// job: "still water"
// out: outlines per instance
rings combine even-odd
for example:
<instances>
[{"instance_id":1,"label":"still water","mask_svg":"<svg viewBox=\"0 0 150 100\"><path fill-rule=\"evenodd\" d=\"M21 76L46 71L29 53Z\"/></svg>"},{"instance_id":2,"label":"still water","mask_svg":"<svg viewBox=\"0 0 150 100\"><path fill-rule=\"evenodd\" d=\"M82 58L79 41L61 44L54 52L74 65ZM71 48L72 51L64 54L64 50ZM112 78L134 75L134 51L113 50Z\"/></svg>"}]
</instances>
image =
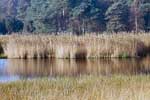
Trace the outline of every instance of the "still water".
<instances>
[{"instance_id":1,"label":"still water","mask_svg":"<svg viewBox=\"0 0 150 100\"><path fill-rule=\"evenodd\" d=\"M7 82L25 79L30 79L46 77L50 78L67 76L70 77L78 77L82 75L96 75L101 76L122 75L133 75L146 74L150 74L150 57L146 57L148 58L138 59L97 59L85 60L70 60L64 59L66 60L60 59L55 60L49 59L42 60L24 59L1 59L0 62L0 82Z\"/></svg>"}]
</instances>

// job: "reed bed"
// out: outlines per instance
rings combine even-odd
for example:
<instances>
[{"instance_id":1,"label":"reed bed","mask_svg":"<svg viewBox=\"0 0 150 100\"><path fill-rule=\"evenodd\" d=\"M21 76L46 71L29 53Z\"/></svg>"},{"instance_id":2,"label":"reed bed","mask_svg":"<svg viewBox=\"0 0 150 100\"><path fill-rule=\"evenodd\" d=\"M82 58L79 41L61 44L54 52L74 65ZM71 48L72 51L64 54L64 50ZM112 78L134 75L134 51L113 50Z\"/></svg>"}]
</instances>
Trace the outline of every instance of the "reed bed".
<instances>
[{"instance_id":1,"label":"reed bed","mask_svg":"<svg viewBox=\"0 0 150 100\"><path fill-rule=\"evenodd\" d=\"M50 79L40 79L24 81L19 81L11 83L0 84L0 96L1 100L149 100L150 96L150 76L114 76L110 77L98 76L82 76L78 78L70 78L66 77Z\"/></svg>"},{"instance_id":2,"label":"reed bed","mask_svg":"<svg viewBox=\"0 0 150 100\"><path fill-rule=\"evenodd\" d=\"M12 35L6 36L4 37L0 36L0 41L6 41L1 43L5 55L9 58L66 58L70 59L75 58L94 58L115 57L136 57L145 56L150 50L150 35L145 33L141 34L134 34L130 33L130 34L121 33L119 34L114 34L110 35L106 34L96 35L87 35L81 36L63 35L59 36L47 35Z\"/></svg>"}]
</instances>

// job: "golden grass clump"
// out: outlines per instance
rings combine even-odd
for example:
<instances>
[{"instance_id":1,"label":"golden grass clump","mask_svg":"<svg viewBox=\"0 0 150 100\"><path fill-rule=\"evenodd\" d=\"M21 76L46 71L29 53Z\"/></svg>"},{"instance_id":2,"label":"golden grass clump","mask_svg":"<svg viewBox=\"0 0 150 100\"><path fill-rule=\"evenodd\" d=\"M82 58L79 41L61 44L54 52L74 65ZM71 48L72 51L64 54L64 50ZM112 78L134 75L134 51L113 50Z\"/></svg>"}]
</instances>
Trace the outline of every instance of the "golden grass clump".
<instances>
[{"instance_id":1,"label":"golden grass clump","mask_svg":"<svg viewBox=\"0 0 150 100\"><path fill-rule=\"evenodd\" d=\"M6 36L0 35L0 53L1 55L4 51L4 47L5 48L7 43L9 39L8 40L9 36Z\"/></svg>"},{"instance_id":2,"label":"golden grass clump","mask_svg":"<svg viewBox=\"0 0 150 100\"><path fill-rule=\"evenodd\" d=\"M91 58L112 57L135 57L142 56L146 55L149 51L150 45L150 40L149 42L150 35L148 34L129 34L121 33L119 34L113 34L109 35L107 34L95 35L75 36L62 36L42 35L13 35L7 36L7 42L3 47L4 52L7 56L9 58Z\"/></svg>"}]
</instances>

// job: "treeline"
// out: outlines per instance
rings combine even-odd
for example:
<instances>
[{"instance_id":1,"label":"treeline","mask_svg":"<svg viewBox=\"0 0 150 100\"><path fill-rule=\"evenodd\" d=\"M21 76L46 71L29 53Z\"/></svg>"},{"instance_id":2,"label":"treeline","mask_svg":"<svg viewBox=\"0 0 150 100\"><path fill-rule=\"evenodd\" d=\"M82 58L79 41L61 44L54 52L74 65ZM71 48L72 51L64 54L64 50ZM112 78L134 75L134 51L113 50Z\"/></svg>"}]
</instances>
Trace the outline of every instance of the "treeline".
<instances>
[{"instance_id":1,"label":"treeline","mask_svg":"<svg viewBox=\"0 0 150 100\"><path fill-rule=\"evenodd\" d=\"M62 32L70 32L76 34L81 34L94 32L98 33L99 32L109 31L110 32L123 32L121 31L128 32L132 31L136 32L143 31L147 32L150 31L150 1L148 0L1 0L0 3L0 33L5 34L9 33L10 34L13 32L18 32L41 33L54 33L56 34ZM7 5L5 4L8 3Z\"/></svg>"}]
</instances>

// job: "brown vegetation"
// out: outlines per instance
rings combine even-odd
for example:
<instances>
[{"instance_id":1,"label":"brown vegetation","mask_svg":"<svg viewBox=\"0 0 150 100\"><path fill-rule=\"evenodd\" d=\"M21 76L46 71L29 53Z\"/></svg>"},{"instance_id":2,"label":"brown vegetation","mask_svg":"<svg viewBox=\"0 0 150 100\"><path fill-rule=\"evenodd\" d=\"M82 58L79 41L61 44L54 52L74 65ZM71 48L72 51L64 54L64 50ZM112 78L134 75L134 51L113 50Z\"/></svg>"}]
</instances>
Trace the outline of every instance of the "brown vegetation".
<instances>
[{"instance_id":1,"label":"brown vegetation","mask_svg":"<svg viewBox=\"0 0 150 100\"><path fill-rule=\"evenodd\" d=\"M137 57L146 55L150 50L149 51L150 45L150 39L149 41L150 35L148 34L131 34L119 33L121 34L105 35L107 34L95 35L75 36L62 36L42 35L18 35L2 36L0 37L0 41L6 41L2 43L1 43L3 50L5 54L8 58L91 58L112 57Z\"/></svg>"},{"instance_id":2,"label":"brown vegetation","mask_svg":"<svg viewBox=\"0 0 150 100\"><path fill-rule=\"evenodd\" d=\"M23 81L19 81L11 83L0 84L0 96L1 100L149 100L150 96L150 76L128 76L130 77L122 76L114 76L110 77L96 76L81 76L83 77L75 78L71 78L65 77L61 78L49 79L42 79Z\"/></svg>"}]
</instances>

